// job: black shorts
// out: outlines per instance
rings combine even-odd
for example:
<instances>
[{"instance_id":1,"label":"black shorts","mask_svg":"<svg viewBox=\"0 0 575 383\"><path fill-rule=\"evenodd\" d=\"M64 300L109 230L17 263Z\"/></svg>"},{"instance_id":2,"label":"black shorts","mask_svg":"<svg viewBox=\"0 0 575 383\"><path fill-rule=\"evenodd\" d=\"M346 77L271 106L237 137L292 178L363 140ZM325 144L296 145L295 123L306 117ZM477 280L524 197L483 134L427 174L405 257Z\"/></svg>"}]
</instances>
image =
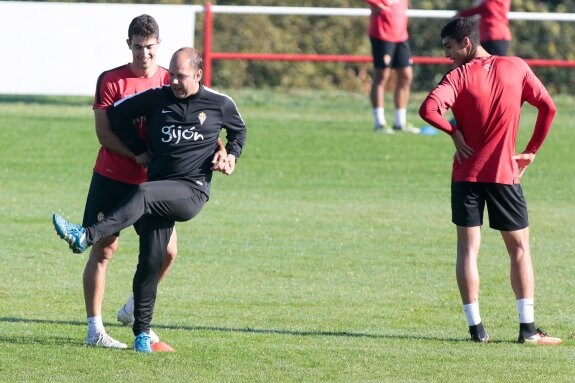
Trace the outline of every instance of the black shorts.
<instances>
[{"instance_id":1,"label":"black shorts","mask_svg":"<svg viewBox=\"0 0 575 383\"><path fill-rule=\"evenodd\" d=\"M389 68L393 68L395 69L408 67L412 65L411 50L408 41L400 42L390 42L377 39L370 37L374 67L380 69Z\"/></svg>"},{"instance_id":2,"label":"black shorts","mask_svg":"<svg viewBox=\"0 0 575 383\"><path fill-rule=\"evenodd\" d=\"M503 231L511 231L520 230L528 227L528 215L526 202L520 184L507 185L494 183L456 182L452 182L451 189L452 222L458 226L467 227L481 226L483 223L484 206L487 205L490 227L493 229Z\"/></svg>"},{"instance_id":3,"label":"black shorts","mask_svg":"<svg viewBox=\"0 0 575 383\"><path fill-rule=\"evenodd\" d=\"M510 41L504 40L493 40L489 41L485 41L481 42L482 47L490 54L500 56L506 56L510 45Z\"/></svg>"},{"instance_id":4,"label":"black shorts","mask_svg":"<svg viewBox=\"0 0 575 383\"><path fill-rule=\"evenodd\" d=\"M128 196L139 186L137 185L120 182L103 176L94 172L92 178L84 211L82 226L87 227L92 225L100 221ZM119 232L114 235L119 236Z\"/></svg>"}]
</instances>

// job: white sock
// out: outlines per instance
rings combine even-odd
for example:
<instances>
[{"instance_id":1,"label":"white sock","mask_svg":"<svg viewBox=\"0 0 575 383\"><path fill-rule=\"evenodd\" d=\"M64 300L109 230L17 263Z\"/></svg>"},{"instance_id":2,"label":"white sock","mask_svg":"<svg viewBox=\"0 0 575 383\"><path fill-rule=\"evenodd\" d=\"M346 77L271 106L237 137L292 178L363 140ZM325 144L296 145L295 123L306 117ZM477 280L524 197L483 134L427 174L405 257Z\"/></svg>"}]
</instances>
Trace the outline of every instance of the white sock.
<instances>
[{"instance_id":1,"label":"white sock","mask_svg":"<svg viewBox=\"0 0 575 383\"><path fill-rule=\"evenodd\" d=\"M519 299L516 301L517 309L519 316L519 323L534 323L534 299L526 299Z\"/></svg>"},{"instance_id":2,"label":"white sock","mask_svg":"<svg viewBox=\"0 0 575 383\"><path fill-rule=\"evenodd\" d=\"M133 315L134 309L134 298L132 293L129 297L125 304L125 308L124 309L126 313L131 314Z\"/></svg>"},{"instance_id":3,"label":"white sock","mask_svg":"<svg viewBox=\"0 0 575 383\"><path fill-rule=\"evenodd\" d=\"M84 246L88 246L86 236L86 232L84 232L81 236L80 241L80 245Z\"/></svg>"},{"instance_id":4,"label":"white sock","mask_svg":"<svg viewBox=\"0 0 575 383\"><path fill-rule=\"evenodd\" d=\"M464 304L463 307L464 312L469 326L473 326L478 324L482 322L481 321L478 302L473 303L469 304Z\"/></svg>"},{"instance_id":5,"label":"white sock","mask_svg":"<svg viewBox=\"0 0 575 383\"><path fill-rule=\"evenodd\" d=\"M97 333L104 333L106 332L103 324L102 317L100 314L99 316L89 317L87 318L88 328L88 336L92 336L96 334Z\"/></svg>"},{"instance_id":6,"label":"white sock","mask_svg":"<svg viewBox=\"0 0 575 383\"><path fill-rule=\"evenodd\" d=\"M373 109L373 113L375 126L379 126L382 127L386 125L386 123L384 115L384 108L382 107L376 107L374 108Z\"/></svg>"},{"instance_id":7,"label":"white sock","mask_svg":"<svg viewBox=\"0 0 575 383\"><path fill-rule=\"evenodd\" d=\"M406 118L406 108L400 108L394 110L394 126L398 127L405 128L407 123Z\"/></svg>"}]
</instances>

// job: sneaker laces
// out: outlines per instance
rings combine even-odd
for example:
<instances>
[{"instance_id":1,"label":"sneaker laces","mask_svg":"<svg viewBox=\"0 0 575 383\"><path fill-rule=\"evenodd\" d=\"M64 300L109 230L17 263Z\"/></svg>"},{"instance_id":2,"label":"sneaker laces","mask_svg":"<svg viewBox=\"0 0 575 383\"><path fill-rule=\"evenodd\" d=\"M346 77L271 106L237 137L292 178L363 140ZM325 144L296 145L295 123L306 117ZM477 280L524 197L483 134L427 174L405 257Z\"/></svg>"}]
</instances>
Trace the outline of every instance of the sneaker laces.
<instances>
[{"instance_id":1,"label":"sneaker laces","mask_svg":"<svg viewBox=\"0 0 575 383\"><path fill-rule=\"evenodd\" d=\"M543 337L548 337L548 334L544 331L539 328L536 329L538 335L542 336Z\"/></svg>"},{"instance_id":2,"label":"sneaker laces","mask_svg":"<svg viewBox=\"0 0 575 383\"><path fill-rule=\"evenodd\" d=\"M86 338L86 344L89 345L96 345L101 344L105 334L98 332L93 335Z\"/></svg>"},{"instance_id":3,"label":"sneaker laces","mask_svg":"<svg viewBox=\"0 0 575 383\"><path fill-rule=\"evenodd\" d=\"M54 212L52 219L54 227L58 236L66 241L74 253L81 253L85 251L89 246L86 239L86 229L78 224L72 224Z\"/></svg>"},{"instance_id":4,"label":"sneaker laces","mask_svg":"<svg viewBox=\"0 0 575 383\"><path fill-rule=\"evenodd\" d=\"M549 336L546 332L539 328L536 328L536 333L530 336L526 337L525 337L521 334L520 333L518 341L519 343L523 343L527 340L525 339L529 339L535 336L544 337L549 337Z\"/></svg>"},{"instance_id":5,"label":"sneaker laces","mask_svg":"<svg viewBox=\"0 0 575 383\"><path fill-rule=\"evenodd\" d=\"M140 335L136 336L134 343L134 348L137 350L150 350L150 337L149 335L145 333L141 333Z\"/></svg>"}]
</instances>

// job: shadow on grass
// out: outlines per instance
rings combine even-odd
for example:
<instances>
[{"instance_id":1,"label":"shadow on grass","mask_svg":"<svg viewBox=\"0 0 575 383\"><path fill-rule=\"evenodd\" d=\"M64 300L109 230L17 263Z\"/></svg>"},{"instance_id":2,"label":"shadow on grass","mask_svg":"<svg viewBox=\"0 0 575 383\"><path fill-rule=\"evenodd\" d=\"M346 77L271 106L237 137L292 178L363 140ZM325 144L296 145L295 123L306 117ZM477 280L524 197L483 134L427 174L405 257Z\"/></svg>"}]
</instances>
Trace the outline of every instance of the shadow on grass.
<instances>
[{"instance_id":1,"label":"shadow on grass","mask_svg":"<svg viewBox=\"0 0 575 383\"><path fill-rule=\"evenodd\" d=\"M466 338L451 338L423 335L404 335L382 334L363 332L333 331L323 331L317 330L313 331L297 330L270 329L222 327L212 326L171 326L154 324L153 329L159 329L197 331L230 332L240 333L269 334L299 336L334 337L368 338L371 339L391 339L440 341L445 342L466 343L470 341ZM30 336L7 336L1 333L0 338L0 343L6 343L55 344L66 344L75 343L83 345L83 341L73 338L58 337L49 339L45 338ZM0 322L17 323L33 323L63 325L86 326L86 323L82 321L72 321L18 318L8 317L0 317ZM106 327L125 327L120 324L114 324L106 323ZM488 343L515 343L515 341L491 341Z\"/></svg>"}]
</instances>

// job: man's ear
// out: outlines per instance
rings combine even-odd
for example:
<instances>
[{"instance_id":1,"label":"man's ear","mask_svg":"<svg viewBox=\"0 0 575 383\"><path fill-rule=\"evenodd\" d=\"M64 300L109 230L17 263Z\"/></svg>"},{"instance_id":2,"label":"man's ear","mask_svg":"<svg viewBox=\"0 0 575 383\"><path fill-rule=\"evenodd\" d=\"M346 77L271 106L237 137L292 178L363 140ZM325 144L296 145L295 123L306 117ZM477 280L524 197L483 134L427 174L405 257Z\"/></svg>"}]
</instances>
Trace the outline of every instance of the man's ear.
<instances>
[{"instance_id":1,"label":"man's ear","mask_svg":"<svg viewBox=\"0 0 575 383\"><path fill-rule=\"evenodd\" d=\"M131 50L131 42L129 38L125 40L127 41L126 42L130 50Z\"/></svg>"},{"instance_id":2,"label":"man's ear","mask_svg":"<svg viewBox=\"0 0 575 383\"><path fill-rule=\"evenodd\" d=\"M200 82L203 76L203 71L202 69L198 69L198 71L196 73L195 78L196 76L196 81Z\"/></svg>"},{"instance_id":3,"label":"man's ear","mask_svg":"<svg viewBox=\"0 0 575 383\"><path fill-rule=\"evenodd\" d=\"M472 48L472 44L470 38L466 36L465 38L464 36L462 43L463 41L463 46L466 48Z\"/></svg>"}]
</instances>

